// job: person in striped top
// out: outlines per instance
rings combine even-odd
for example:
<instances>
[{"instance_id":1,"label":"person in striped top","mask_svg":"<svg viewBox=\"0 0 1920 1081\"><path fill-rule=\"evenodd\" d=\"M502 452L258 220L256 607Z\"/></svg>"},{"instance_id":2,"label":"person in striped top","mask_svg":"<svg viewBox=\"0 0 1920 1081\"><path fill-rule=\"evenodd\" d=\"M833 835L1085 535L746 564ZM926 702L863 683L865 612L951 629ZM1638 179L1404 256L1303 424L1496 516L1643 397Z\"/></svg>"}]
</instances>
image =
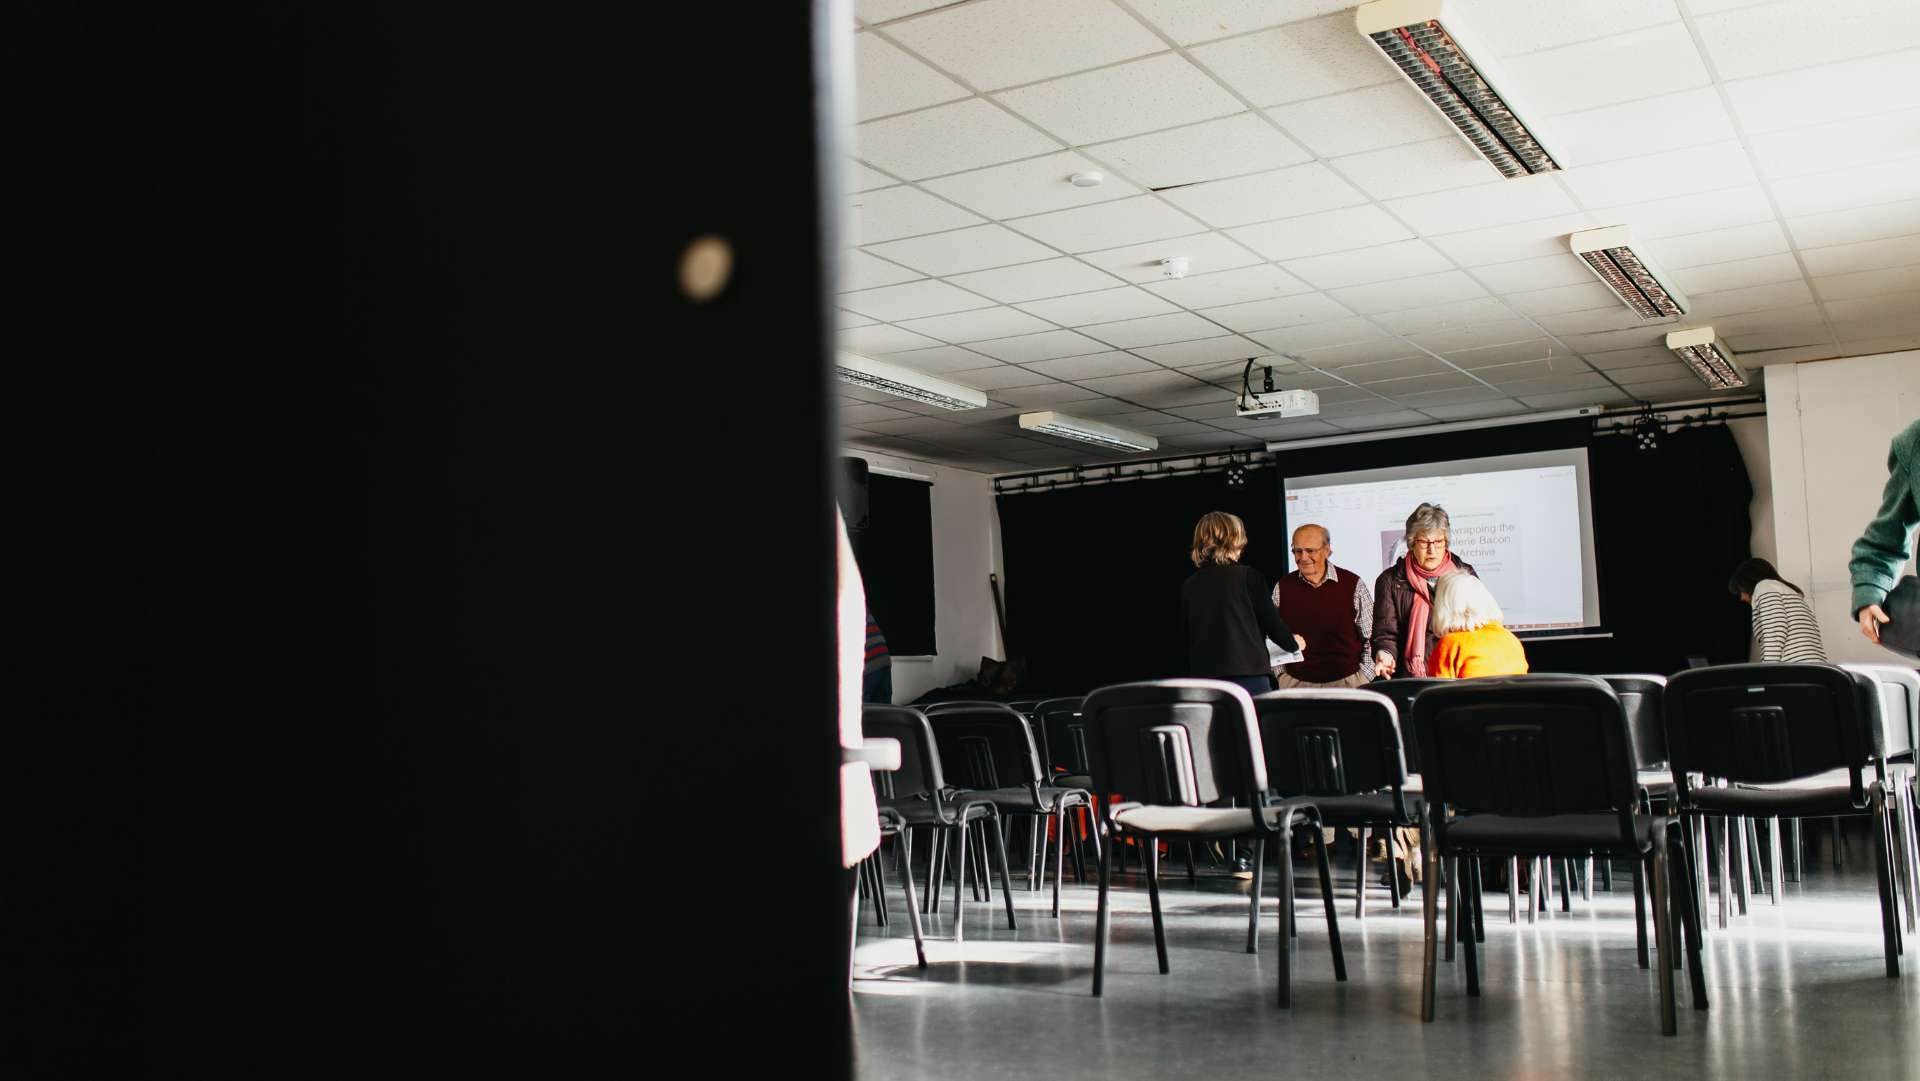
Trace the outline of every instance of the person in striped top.
<instances>
[{"instance_id":1,"label":"person in striped top","mask_svg":"<svg viewBox=\"0 0 1920 1081\"><path fill-rule=\"evenodd\" d=\"M865 635L862 702L892 705L892 689L890 656L886 641L870 610L867 614Z\"/></svg>"},{"instance_id":2,"label":"person in striped top","mask_svg":"<svg viewBox=\"0 0 1920 1081\"><path fill-rule=\"evenodd\" d=\"M1803 593L1798 586L1784 580L1767 560L1749 559L1738 566L1729 580L1729 590L1743 602L1751 603L1754 660L1765 662L1824 663L1828 661L1817 621Z\"/></svg>"}]
</instances>

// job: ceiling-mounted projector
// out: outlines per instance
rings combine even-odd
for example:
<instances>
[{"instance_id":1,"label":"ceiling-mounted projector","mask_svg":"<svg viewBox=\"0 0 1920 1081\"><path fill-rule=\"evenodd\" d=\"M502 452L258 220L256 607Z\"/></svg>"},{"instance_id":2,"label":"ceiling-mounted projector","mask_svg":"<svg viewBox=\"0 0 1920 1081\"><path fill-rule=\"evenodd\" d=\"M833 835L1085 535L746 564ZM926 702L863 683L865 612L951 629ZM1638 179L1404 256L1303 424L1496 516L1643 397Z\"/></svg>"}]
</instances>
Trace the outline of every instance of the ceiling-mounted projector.
<instances>
[{"instance_id":1,"label":"ceiling-mounted projector","mask_svg":"<svg viewBox=\"0 0 1920 1081\"><path fill-rule=\"evenodd\" d=\"M1297 389L1295 390L1258 393L1244 393L1237 401L1237 415L1241 417L1259 417L1268 416L1291 417L1314 415L1319 412L1317 394L1311 390Z\"/></svg>"}]
</instances>

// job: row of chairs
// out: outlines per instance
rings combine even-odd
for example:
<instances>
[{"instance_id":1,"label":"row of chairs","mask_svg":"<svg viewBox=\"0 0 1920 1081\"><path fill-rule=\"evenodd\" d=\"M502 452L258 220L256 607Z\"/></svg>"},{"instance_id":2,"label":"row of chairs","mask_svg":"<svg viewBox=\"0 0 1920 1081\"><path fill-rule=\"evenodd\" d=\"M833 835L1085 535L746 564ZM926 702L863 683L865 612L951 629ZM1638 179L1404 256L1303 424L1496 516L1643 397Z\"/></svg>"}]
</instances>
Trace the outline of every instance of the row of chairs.
<instances>
[{"instance_id":1,"label":"row of chairs","mask_svg":"<svg viewBox=\"0 0 1920 1081\"><path fill-rule=\"evenodd\" d=\"M1694 1007L1707 1007L1699 959L1701 901L1692 885L1699 859L1682 819L1779 815L1872 814L1887 972L1896 976L1901 945L1892 896L1896 819L1888 810L1890 764L1911 751L1912 708L1894 725L1892 703L1920 686L1825 665L1743 665L1686 672L1669 684L1544 675L1387 688L1408 695L1416 738L1405 740L1392 698L1365 691L1285 691L1252 698L1231 685L1198 679L1103 687L1081 703L1071 737L1081 749L1102 835L1093 991L1103 988L1114 838L1133 834L1143 842L1160 968L1168 970L1155 869L1159 841L1245 837L1281 841L1280 947L1285 961L1293 922L1289 833L1302 825L1419 826L1424 833L1426 945L1422 1013L1433 1018L1438 893L1447 893L1448 959L1456 938L1465 947L1468 994L1479 993L1475 943L1484 936L1478 869L1483 858L1626 859L1652 890L1655 942L1661 958L1661 1030L1675 1031L1673 971L1684 939ZM942 747L925 717L909 709L869 712L869 735L891 720L926 759L965 746L957 734ZM1337 978L1345 979L1324 845L1315 844ZM1021 733L1033 754L1033 734L1016 710L973 703L963 714L996 716L995 730ZM1247 945L1257 949L1258 876ZM1063 803L1035 800L1064 829ZM1280 1001L1290 1001L1288 965L1281 964ZM921 783L943 788L922 764ZM926 792L904 797L932 804Z\"/></svg>"}]
</instances>

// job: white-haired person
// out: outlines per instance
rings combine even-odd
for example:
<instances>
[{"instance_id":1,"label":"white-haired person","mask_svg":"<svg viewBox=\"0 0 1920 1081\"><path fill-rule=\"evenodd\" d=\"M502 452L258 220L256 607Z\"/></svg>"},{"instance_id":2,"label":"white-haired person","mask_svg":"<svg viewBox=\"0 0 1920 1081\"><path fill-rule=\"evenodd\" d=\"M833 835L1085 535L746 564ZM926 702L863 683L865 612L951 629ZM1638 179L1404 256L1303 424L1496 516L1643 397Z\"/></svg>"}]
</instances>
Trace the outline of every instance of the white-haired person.
<instances>
[{"instance_id":1,"label":"white-haired person","mask_svg":"<svg viewBox=\"0 0 1920 1081\"><path fill-rule=\"evenodd\" d=\"M1483 581L1470 573L1454 573L1441 576L1434 590L1431 623L1439 637L1432 660L1431 675L1442 679L1525 674L1529 669L1524 649L1517 637L1502 625L1503 613Z\"/></svg>"}]
</instances>

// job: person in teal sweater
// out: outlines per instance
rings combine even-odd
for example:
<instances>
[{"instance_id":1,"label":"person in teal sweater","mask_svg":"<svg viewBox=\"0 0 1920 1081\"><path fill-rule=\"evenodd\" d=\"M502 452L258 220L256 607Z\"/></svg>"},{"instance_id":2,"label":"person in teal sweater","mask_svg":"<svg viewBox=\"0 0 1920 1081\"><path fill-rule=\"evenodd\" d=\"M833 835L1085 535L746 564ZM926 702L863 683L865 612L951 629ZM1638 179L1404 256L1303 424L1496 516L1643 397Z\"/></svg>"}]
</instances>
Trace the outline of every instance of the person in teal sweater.
<instances>
[{"instance_id":1,"label":"person in teal sweater","mask_svg":"<svg viewBox=\"0 0 1920 1081\"><path fill-rule=\"evenodd\" d=\"M1920 472L1915 469L1920 460L1920 421L1915 421L1895 437L1891 444L1888 463L1889 475L1878 512L1853 546L1849 567L1852 586L1851 605L1863 635L1878 645L1880 641L1880 625L1890 621L1881 604L1899 579L1911 553L1916 528L1920 526Z\"/></svg>"}]
</instances>

